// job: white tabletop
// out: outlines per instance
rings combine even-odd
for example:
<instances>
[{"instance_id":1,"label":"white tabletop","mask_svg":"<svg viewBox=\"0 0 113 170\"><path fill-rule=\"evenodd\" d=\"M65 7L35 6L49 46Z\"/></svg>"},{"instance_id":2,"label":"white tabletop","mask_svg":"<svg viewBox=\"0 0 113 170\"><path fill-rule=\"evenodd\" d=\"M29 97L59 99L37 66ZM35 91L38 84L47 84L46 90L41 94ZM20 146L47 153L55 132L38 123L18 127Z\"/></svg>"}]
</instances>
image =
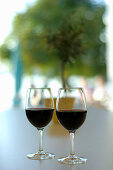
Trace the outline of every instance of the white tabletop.
<instances>
[{"instance_id":1,"label":"white tabletop","mask_svg":"<svg viewBox=\"0 0 113 170\"><path fill-rule=\"evenodd\" d=\"M88 159L87 163L82 165L78 165L72 166L60 164L58 163L57 158L69 155L70 146L69 135L67 131L60 125L53 123L53 121L45 128L44 133L44 150L54 153L56 155L55 159L51 160L38 161L36 160L30 160L25 156L29 153L37 152L38 148L38 136L37 129L30 124L27 119L24 109L18 108L13 108L4 112L0 112L0 170L21 170L19 169L28 170L83 170L81 169L88 170L113 170L113 113L108 112L104 109L93 107L88 107L88 112L87 117L85 122L82 126L77 132L75 136L75 150L77 155L85 157Z\"/></svg>"}]
</instances>

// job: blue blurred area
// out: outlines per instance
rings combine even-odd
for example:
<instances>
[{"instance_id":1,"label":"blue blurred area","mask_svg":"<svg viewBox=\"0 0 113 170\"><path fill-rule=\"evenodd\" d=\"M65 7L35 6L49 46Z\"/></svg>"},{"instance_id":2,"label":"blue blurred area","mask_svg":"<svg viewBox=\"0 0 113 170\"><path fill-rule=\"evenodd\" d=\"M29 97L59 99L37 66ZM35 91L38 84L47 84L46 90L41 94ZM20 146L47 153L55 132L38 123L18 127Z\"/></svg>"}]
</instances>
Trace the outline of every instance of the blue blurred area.
<instances>
[{"instance_id":1,"label":"blue blurred area","mask_svg":"<svg viewBox=\"0 0 113 170\"><path fill-rule=\"evenodd\" d=\"M19 42L17 46L14 50L13 48L12 54L12 58L13 68L14 73L15 85L15 94L14 101L14 105L19 105L21 101L19 94L20 86L21 88L22 76L22 66L20 53L21 49Z\"/></svg>"}]
</instances>

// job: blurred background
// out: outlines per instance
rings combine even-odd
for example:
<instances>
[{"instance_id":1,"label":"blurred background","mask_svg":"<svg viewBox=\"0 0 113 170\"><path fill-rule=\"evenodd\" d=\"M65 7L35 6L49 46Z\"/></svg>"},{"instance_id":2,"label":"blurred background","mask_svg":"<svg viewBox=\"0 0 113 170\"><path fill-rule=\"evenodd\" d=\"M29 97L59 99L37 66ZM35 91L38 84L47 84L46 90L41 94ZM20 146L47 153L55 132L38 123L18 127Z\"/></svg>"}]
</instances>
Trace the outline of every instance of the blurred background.
<instances>
[{"instance_id":1,"label":"blurred background","mask_svg":"<svg viewBox=\"0 0 113 170\"><path fill-rule=\"evenodd\" d=\"M112 93L113 89L112 83L113 79L113 59L112 61L113 50L112 46L113 42L113 4L112 0L107 1L101 0L48 0L25 0L16 2L11 0L7 3L5 0L0 2L0 78L0 111L4 111L12 107L24 107L27 88L32 87L48 87L52 88L53 96L56 97L59 87L72 87L79 86L85 89L86 96L88 105L93 105L111 110L112 112L113 108L112 105L113 97Z\"/></svg>"}]
</instances>

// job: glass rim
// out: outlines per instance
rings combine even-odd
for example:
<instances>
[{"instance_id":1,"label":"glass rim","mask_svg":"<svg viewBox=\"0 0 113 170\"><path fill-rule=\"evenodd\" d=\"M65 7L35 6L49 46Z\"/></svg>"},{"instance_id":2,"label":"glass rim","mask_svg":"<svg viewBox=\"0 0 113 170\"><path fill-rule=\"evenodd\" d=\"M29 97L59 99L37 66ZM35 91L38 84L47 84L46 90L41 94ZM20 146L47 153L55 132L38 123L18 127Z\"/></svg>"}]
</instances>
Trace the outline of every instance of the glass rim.
<instances>
[{"instance_id":1,"label":"glass rim","mask_svg":"<svg viewBox=\"0 0 113 170\"><path fill-rule=\"evenodd\" d=\"M31 87L29 88L28 89L28 90L37 89L38 90L42 90L46 89L47 90L51 90L51 88L42 88L32 87L34 88Z\"/></svg>"},{"instance_id":2,"label":"glass rim","mask_svg":"<svg viewBox=\"0 0 113 170\"><path fill-rule=\"evenodd\" d=\"M73 89L83 90L85 88L81 87L69 87L65 88L59 88L59 90L75 90Z\"/></svg>"}]
</instances>

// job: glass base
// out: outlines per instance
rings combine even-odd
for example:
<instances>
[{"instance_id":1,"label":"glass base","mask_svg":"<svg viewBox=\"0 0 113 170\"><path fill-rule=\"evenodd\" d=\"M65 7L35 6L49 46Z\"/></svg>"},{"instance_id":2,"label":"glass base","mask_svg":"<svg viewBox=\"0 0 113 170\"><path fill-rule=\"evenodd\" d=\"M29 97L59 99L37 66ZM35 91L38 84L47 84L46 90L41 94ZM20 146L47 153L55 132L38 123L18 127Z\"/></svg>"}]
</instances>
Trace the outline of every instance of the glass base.
<instances>
[{"instance_id":1,"label":"glass base","mask_svg":"<svg viewBox=\"0 0 113 170\"><path fill-rule=\"evenodd\" d=\"M56 156L54 154L46 152L47 153L43 152L38 152L33 154L29 154L28 153L27 158L34 160L43 160L52 159Z\"/></svg>"},{"instance_id":2,"label":"glass base","mask_svg":"<svg viewBox=\"0 0 113 170\"><path fill-rule=\"evenodd\" d=\"M70 155L70 156L62 158L59 158L58 161L59 163L72 165L77 164L85 164L87 160L87 159L83 157L79 157L75 155Z\"/></svg>"}]
</instances>

